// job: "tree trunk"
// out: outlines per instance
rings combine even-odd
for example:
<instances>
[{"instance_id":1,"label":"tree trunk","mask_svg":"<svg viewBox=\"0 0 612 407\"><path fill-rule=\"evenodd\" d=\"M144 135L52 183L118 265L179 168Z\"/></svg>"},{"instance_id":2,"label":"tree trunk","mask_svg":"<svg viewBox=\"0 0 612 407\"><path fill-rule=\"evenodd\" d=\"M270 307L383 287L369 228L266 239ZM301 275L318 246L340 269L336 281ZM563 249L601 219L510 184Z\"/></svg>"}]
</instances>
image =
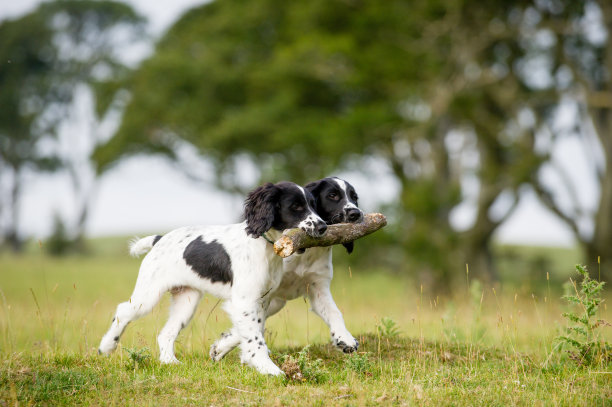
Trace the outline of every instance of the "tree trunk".
<instances>
[{"instance_id":1,"label":"tree trunk","mask_svg":"<svg viewBox=\"0 0 612 407\"><path fill-rule=\"evenodd\" d=\"M485 283L491 283L499 280L497 269L490 249L489 238L479 244L474 244L470 247L468 247L465 256L465 263L469 269L469 276L470 280L474 279L478 279Z\"/></svg>"},{"instance_id":2,"label":"tree trunk","mask_svg":"<svg viewBox=\"0 0 612 407\"><path fill-rule=\"evenodd\" d=\"M79 205L77 222L75 226L74 247L78 252L85 252L87 249L85 239L85 230L91 207L96 195L98 179L97 178L93 180L88 192L83 193Z\"/></svg>"},{"instance_id":3,"label":"tree trunk","mask_svg":"<svg viewBox=\"0 0 612 407\"><path fill-rule=\"evenodd\" d=\"M598 134L603 147L606 165L600 180L600 197L598 209L594 219L594 231L592 239L585 244L587 258L586 264L592 264L597 261L598 255L601 260L601 277L606 281L612 281L612 109L600 109L597 115L593 117ZM590 272L595 273L592 266Z\"/></svg>"},{"instance_id":4,"label":"tree trunk","mask_svg":"<svg viewBox=\"0 0 612 407\"><path fill-rule=\"evenodd\" d=\"M599 256L601 260L601 278L606 281L612 281L612 80L609 75L612 71L612 40L609 35L603 51L602 62L608 73L606 80L595 89L587 90L587 101L592 102L595 95L604 95L597 103L591 103L589 107L589 113L602 146L605 159L605 169L600 178L600 195L599 206L594 219L594 233L591 241L585 244L587 258L586 264L594 264ZM603 15L603 21L610 34L612 27L612 4L607 1L601 1L599 6ZM599 277L599 272L592 266L590 271L593 276Z\"/></svg>"},{"instance_id":5,"label":"tree trunk","mask_svg":"<svg viewBox=\"0 0 612 407\"><path fill-rule=\"evenodd\" d=\"M18 207L21 190L20 185L20 177L18 168L13 167L13 182L8 203L7 210L9 216L7 217L8 223L5 231L4 232L4 239L9 248L14 252L21 252L23 249L23 242L19 235L18 228L19 207Z\"/></svg>"}]
</instances>

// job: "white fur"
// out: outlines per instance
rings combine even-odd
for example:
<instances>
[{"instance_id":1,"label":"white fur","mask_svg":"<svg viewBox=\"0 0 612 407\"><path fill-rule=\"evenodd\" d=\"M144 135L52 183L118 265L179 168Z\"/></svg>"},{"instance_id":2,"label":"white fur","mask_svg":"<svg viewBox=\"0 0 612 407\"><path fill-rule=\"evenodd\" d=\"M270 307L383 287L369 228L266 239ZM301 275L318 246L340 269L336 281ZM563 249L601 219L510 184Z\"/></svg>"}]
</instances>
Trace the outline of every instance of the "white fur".
<instances>
[{"instance_id":1,"label":"white fur","mask_svg":"<svg viewBox=\"0 0 612 407\"><path fill-rule=\"evenodd\" d=\"M223 226L189 227L174 230L164 236L153 246L154 236L148 236L131 243L130 251L134 256L150 250L142 262L134 290L129 301L119 304L109 331L102 338L99 349L100 353L107 354L116 348L119 338L127 324L148 313L168 290L172 296L169 318L158 337L161 361L165 363L178 363L173 350L174 342L181 329L190 321L201 298L207 292L223 300L225 309L233 322L236 336L236 345L241 344L241 360L265 374L282 375L282 371L270 360L263 334L266 314L271 298L269 294L277 288L282 278L282 260L273 251L272 246L262 238L253 238L246 235L244 223ZM187 245L200 236L208 243L216 240L230 257L233 275L232 283L213 282L196 274L182 257ZM272 239L277 239L281 233L275 230L268 230L267 235Z\"/></svg>"},{"instance_id":2,"label":"white fur","mask_svg":"<svg viewBox=\"0 0 612 407\"><path fill-rule=\"evenodd\" d=\"M347 186L345 181L341 179L334 177L331 179L334 180L343 191L346 197L347 196L348 196ZM346 204L345 204L343 209L347 210L353 208L357 209L358 208L354 203L349 200L348 199Z\"/></svg>"},{"instance_id":3,"label":"white fur","mask_svg":"<svg viewBox=\"0 0 612 407\"><path fill-rule=\"evenodd\" d=\"M135 257L139 257L143 255L149 251L153 247L153 243L156 236L152 235L141 239L141 238L136 237L129 242L129 252L131 256Z\"/></svg>"}]
</instances>

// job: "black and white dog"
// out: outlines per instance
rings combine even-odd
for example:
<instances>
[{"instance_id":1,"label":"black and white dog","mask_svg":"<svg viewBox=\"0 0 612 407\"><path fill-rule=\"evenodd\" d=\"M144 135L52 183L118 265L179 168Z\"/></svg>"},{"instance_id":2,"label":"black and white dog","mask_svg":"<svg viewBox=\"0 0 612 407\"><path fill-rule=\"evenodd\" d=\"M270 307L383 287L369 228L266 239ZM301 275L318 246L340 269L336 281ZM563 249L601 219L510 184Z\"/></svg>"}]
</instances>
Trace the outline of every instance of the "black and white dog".
<instances>
[{"instance_id":1,"label":"black and white dog","mask_svg":"<svg viewBox=\"0 0 612 407\"><path fill-rule=\"evenodd\" d=\"M323 235L327 228L326 224L317 214L314 208L316 202L310 191L292 183L283 182L276 184L267 183L251 192L245 202L245 222L223 226L187 227L174 230L163 236L149 236L131 243L131 253L136 256L149 252L142 261L134 290L129 301L119 304L110 328L101 341L98 352L106 354L114 350L127 324L151 311L164 293L169 291L172 295L169 318L158 337L161 361L165 363L178 363L174 353L174 342L179 333L191 319L200 300L206 292L226 301L223 307L233 321L237 342L241 348L241 361L250 365L263 374L282 375L282 371L271 361L263 333L266 315L272 298L271 293L276 291L283 277L282 259L275 254L272 246L267 240L276 241L284 229L299 227L314 238Z\"/></svg>"},{"instance_id":2,"label":"black and white dog","mask_svg":"<svg viewBox=\"0 0 612 407\"><path fill-rule=\"evenodd\" d=\"M271 295L272 299L266 313L266 318L271 316L280 311L289 300L308 295L312 309L329 326L332 342L345 353L350 353L356 351L359 344L346 328L342 315L334 301L330 291L330 284L333 276L332 253L331 247L314 247L307 249L303 254L294 254L283 260L283 277L278 287ZM314 195L317 214L328 224L347 222L357 223L363 221L363 212L357 207L358 197L352 185L341 179L333 177L319 180L306 185L305 189ZM241 342L239 331L235 327L225 333L211 346L210 355L213 360L218 361ZM344 244L350 254L353 249L353 243Z\"/></svg>"}]
</instances>

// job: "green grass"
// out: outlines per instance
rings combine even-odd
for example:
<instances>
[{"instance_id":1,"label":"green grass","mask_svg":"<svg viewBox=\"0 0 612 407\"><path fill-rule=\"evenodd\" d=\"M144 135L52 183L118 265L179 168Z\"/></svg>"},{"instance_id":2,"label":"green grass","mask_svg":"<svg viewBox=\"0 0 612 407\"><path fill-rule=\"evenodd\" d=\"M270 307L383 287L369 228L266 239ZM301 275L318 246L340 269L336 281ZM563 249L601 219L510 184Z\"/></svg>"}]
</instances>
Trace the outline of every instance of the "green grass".
<instances>
[{"instance_id":1,"label":"green grass","mask_svg":"<svg viewBox=\"0 0 612 407\"><path fill-rule=\"evenodd\" d=\"M553 352L554 339L565 325L561 313L566 307L558 298L559 287L547 287L545 279L542 292L532 293L514 285L483 287L473 281L455 289L452 298L437 298L422 290L420 282L378 271L360 269L358 264L337 267L332 290L349 329L362 343L357 355L345 355L330 347L328 328L311 312L306 301L296 300L268 321L266 337L277 364L293 360L302 373L294 380L265 377L240 364L236 350L219 363L210 362L207 348L230 323L214 298L205 296L191 324L180 334L176 349L181 366L159 365L156 337L167 315L167 298L151 314L129 326L116 352L109 357L99 357L95 351L118 303L130 297L140 261L126 256L123 242L110 239L102 243L103 249L87 257L48 258L36 246L24 257L0 255L0 406L33 405L370 405L612 405L612 365L578 369L565 355ZM610 312L603 303L600 317L611 321ZM562 272L573 269L571 263Z\"/></svg>"}]
</instances>

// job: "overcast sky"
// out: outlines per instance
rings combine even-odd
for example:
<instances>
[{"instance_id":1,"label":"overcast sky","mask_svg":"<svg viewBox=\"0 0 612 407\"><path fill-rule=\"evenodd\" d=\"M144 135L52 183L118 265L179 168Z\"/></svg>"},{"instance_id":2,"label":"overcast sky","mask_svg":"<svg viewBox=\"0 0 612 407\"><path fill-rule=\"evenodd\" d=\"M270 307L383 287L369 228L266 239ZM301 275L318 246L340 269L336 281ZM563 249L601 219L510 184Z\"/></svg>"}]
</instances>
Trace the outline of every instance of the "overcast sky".
<instances>
[{"instance_id":1,"label":"overcast sky","mask_svg":"<svg viewBox=\"0 0 612 407\"><path fill-rule=\"evenodd\" d=\"M236 221L241 214L242 200L220 192L209 186L192 183L164 159L157 157L137 157L125 161L103 176L90 217L87 229L90 236L151 232L162 233L172 228L185 225L227 223ZM22 230L26 235L41 238L47 235L51 229L53 214L57 212L67 214L74 210L69 183L65 175L33 175L29 176L25 185L20 217ZM503 242L520 244L573 245L572 232L539 204L532 191L524 189L521 202L510 219L496 233L497 239ZM129 0L130 4L149 19L151 30L155 35L161 35L185 10L204 2L191 0L153 1L142 0ZM365 211L375 210L375 196L388 201L394 199L394 187L391 179L381 181L385 174L379 174L375 177L358 174L348 174L349 180L359 192ZM573 166L571 175L581 180L588 173L587 160L578 157L584 153L575 141L569 140L557 146L557 154L561 161L567 158ZM18 1L0 0L0 19L17 17L31 10L39 4L40 0L22 0ZM457 207L452 219L458 226L467 225L474 216L468 205ZM587 181L579 183L581 195L593 200L597 193L595 185Z\"/></svg>"}]
</instances>

